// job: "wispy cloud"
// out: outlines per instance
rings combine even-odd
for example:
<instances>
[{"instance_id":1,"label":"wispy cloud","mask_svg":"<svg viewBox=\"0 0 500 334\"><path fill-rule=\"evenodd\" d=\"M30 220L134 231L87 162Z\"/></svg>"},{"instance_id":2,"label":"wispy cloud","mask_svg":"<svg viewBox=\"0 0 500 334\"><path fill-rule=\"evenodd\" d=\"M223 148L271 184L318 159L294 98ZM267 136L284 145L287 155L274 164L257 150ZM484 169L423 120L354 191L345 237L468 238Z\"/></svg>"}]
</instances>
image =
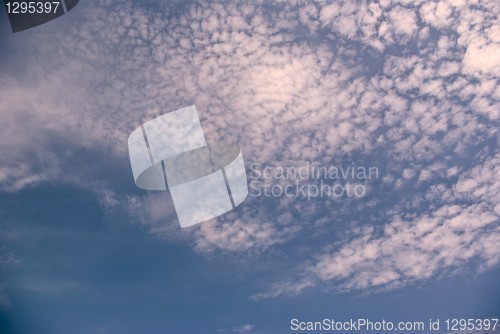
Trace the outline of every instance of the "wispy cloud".
<instances>
[{"instance_id":1,"label":"wispy cloud","mask_svg":"<svg viewBox=\"0 0 500 334\"><path fill-rule=\"evenodd\" d=\"M5 290L6 290L6 288L5 284L1 284L0 282L0 309L9 309L11 306L11 301Z\"/></svg>"},{"instance_id":2,"label":"wispy cloud","mask_svg":"<svg viewBox=\"0 0 500 334\"><path fill-rule=\"evenodd\" d=\"M234 333L251 333L255 327L254 325L250 324L244 324L246 325L237 326L239 327L234 327L233 330Z\"/></svg>"}]
</instances>

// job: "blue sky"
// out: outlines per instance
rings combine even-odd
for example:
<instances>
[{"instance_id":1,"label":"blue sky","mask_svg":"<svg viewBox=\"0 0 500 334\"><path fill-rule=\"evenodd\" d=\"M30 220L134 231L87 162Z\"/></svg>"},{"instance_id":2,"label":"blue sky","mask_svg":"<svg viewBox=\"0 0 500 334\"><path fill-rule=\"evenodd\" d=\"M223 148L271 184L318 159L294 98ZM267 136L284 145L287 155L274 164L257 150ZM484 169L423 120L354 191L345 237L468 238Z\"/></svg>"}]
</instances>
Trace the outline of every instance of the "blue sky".
<instances>
[{"instance_id":1,"label":"blue sky","mask_svg":"<svg viewBox=\"0 0 500 334\"><path fill-rule=\"evenodd\" d=\"M0 20L0 118L3 129L0 140L0 333L33 333L290 333L290 320L319 321L324 318L347 319L361 317L399 321L454 317L477 318L498 317L500 310L500 254L500 153L498 148L500 51L499 4L495 1L386 1L210 2L82 2L62 17L29 30L11 34L4 10ZM236 210L196 226L180 229L169 192L144 191L135 187L127 151L127 137L135 128L154 117L190 105L196 105L208 144L223 142L240 145L251 182L251 164L270 169L305 166L376 167L380 177L356 182L367 192L356 198L285 196L250 196ZM284 187L294 180L259 180ZM319 179L305 179L306 184L318 184Z\"/></svg>"}]
</instances>

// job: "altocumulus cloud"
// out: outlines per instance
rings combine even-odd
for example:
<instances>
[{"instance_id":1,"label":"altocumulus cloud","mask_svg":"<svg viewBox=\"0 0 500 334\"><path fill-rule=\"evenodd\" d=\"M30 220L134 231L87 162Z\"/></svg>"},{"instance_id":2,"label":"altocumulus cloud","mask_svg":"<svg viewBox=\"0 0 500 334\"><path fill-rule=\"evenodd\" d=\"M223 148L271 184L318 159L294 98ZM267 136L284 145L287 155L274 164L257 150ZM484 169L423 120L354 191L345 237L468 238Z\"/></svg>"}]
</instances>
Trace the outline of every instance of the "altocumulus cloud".
<instances>
[{"instance_id":1,"label":"altocumulus cloud","mask_svg":"<svg viewBox=\"0 0 500 334\"><path fill-rule=\"evenodd\" d=\"M0 146L6 157L0 165L0 188L11 193L44 182L71 184L95 191L105 207L123 210L152 233L189 242L201 254L261 253L288 243L298 242L303 234L314 238L318 228L337 236L338 221L357 220L352 231L346 233L334 245L322 239L306 254L300 254L305 263L290 269L291 280L277 282L254 299L297 294L315 286L331 285L340 291L371 288L390 289L426 280L448 272L459 273L480 258L479 270L498 266L499 259L493 248L499 241L499 162L497 146L500 90L498 85L500 37L496 15L500 9L497 1L374 2L277 2L264 5L258 2L185 4L181 9L158 5L161 10L138 4L111 2L106 7L79 5L80 16L73 25L36 39L25 38L26 46L40 49L39 59L26 58L26 69L34 75L21 78L7 72L0 77L0 111L9 128L0 134ZM140 124L167 111L196 103L209 144L222 139L241 144L246 161L277 166L310 162L327 165L359 158L368 164L383 164L382 181L372 186L369 200L335 202L330 199L304 201L296 198L250 199L246 207L192 229L189 236L171 230L175 218L166 199L153 194L123 193L99 171L108 163L100 160L83 170L72 165L72 151L104 151L127 172L126 137ZM365 214L372 209L384 213L379 215ZM81 182L90 172L93 182ZM61 46L56 53L51 46L54 42ZM65 141L65 149L54 143Z\"/></svg>"}]
</instances>

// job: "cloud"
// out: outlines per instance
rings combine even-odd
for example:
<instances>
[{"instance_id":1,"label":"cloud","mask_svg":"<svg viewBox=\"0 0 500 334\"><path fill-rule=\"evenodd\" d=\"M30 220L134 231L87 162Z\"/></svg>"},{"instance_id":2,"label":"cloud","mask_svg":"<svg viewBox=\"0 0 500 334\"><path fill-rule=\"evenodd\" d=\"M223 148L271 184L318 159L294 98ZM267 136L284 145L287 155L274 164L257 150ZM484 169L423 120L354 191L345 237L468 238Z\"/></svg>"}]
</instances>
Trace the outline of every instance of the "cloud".
<instances>
[{"instance_id":1,"label":"cloud","mask_svg":"<svg viewBox=\"0 0 500 334\"><path fill-rule=\"evenodd\" d=\"M460 176L453 190L454 196L460 199L472 200L477 202L486 203L491 207L496 214L500 216L500 155L498 152L496 155L482 164L475 166L470 170Z\"/></svg>"},{"instance_id":2,"label":"cloud","mask_svg":"<svg viewBox=\"0 0 500 334\"><path fill-rule=\"evenodd\" d=\"M390 27L382 26L379 31L382 36L382 30L386 35L388 31L393 32L393 36L390 37L384 36L385 39L390 40L394 38L399 40L401 42L408 40L413 37L418 30L417 24L416 23L417 19L415 14L413 11L400 6L396 6L392 8L388 14L388 18L390 23Z\"/></svg>"},{"instance_id":3,"label":"cloud","mask_svg":"<svg viewBox=\"0 0 500 334\"><path fill-rule=\"evenodd\" d=\"M430 191L428 199L437 204L441 199L446 203L430 212L416 215L407 210L395 210L392 221L380 227L364 228L359 235L355 235L338 248L315 257L314 263L300 270L293 279L276 283L268 292L258 293L252 297L258 299L289 295L295 295L320 284L325 284L335 291L365 290L372 291L382 291L429 280L443 275L456 274L469 268L466 264L476 263L475 269L481 271L497 266L500 261L500 257L494 247L500 240L499 184L498 155L461 174L452 188L442 184L438 194L434 189ZM475 204L464 204L463 199L468 200Z\"/></svg>"},{"instance_id":4,"label":"cloud","mask_svg":"<svg viewBox=\"0 0 500 334\"><path fill-rule=\"evenodd\" d=\"M147 229L149 233L163 239L173 242L191 240L189 234L180 230L173 204L168 192L152 192L142 196L135 196L121 195L118 201L121 205L113 210L120 212L125 211L131 219L131 222L135 223Z\"/></svg>"},{"instance_id":5,"label":"cloud","mask_svg":"<svg viewBox=\"0 0 500 334\"><path fill-rule=\"evenodd\" d=\"M112 154L127 158L123 143L131 129L144 121L188 103L197 103L204 123L211 130L206 137L214 142L224 136L230 140L249 143L246 155L260 161L270 161L281 155L301 159L317 159L337 153L372 148L372 138L383 129L383 125L398 125L397 129L434 134L446 130L452 114L446 115L441 111L461 105L455 99L467 100L469 94L477 112L496 117L498 112L489 96L494 93L494 82L481 81L481 85L472 84L463 77L447 82L443 78L460 73L462 64L465 73L497 73L492 57L476 57L477 52L491 53L497 40L497 31L490 15L463 7L452 9L449 4L423 4L421 11L451 20L447 27L461 33L457 43L443 35L437 45L426 43L412 56L386 54L384 72L372 78L362 68L363 51L324 39L320 44L297 39L293 31L296 13L287 3L281 12L264 13L258 4L236 4L225 7L214 4L192 5L184 12L163 21L143 7L129 4L111 4L117 7L109 11L98 8L83 7L78 27L50 37L61 46L60 57L64 65L54 72L48 64L39 69L41 75L29 85L12 78L4 78L2 108L15 129L16 120L23 116L31 130L4 134L11 139L4 151L13 152L10 161L25 160L21 168L2 166L4 189L16 190L41 181L59 180L65 161L53 151L49 135L61 138L77 136L80 140L77 147L100 147L108 144ZM362 33L352 32L339 34L370 45L379 44L385 47L397 39L401 43L426 27L416 27L416 8L373 3L365 4L344 3L301 7L305 12L301 20L307 26L320 19L325 30L352 29L340 19L355 23ZM445 100L439 104L431 100L421 107L423 115L402 113L412 105L418 106L427 95ZM463 29L473 17L472 13L480 15L484 34L477 27L472 33ZM408 143L426 150L434 142L410 137ZM43 38L29 42L41 47L40 54L54 56ZM385 25L387 33L379 35L374 28L368 36L367 26ZM47 167L37 172L38 156L42 156ZM59 91L72 91L71 97L60 100ZM39 63L27 61L27 69L40 68ZM388 138L393 142L400 142L405 133ZM468 113L458 109L455 118ZM476 119L468 127L479 128ZM465 52L458 52L457 46L467 47ZM109 23L102 30L104 15ZM416 97L412 92L416 89L421 91ZM397 151L406 151L401 143Z\"/></svg>"},{"instance_id":6,"label":"cloud","mask_svg":"<svg viewBox=\"0 0 500 334\"><path fill-rule=\"evenodd\" d=\"M5 290L6 290L6 288L5 284L0 284L0 309L4 309L2 310L9 309L11 306L11 301Z\"/></svg>"},{"instance_id":7,"label":"cloud","mask_svg":"<svg viewBox=\"0 0 500 334\"><path fill-rule=\"evenodd\" d=\"M77 186L94 191L105 208L126 212L132 220L166 241L183 240L203 255L254 254L307 239L315 247L291 255L315 263L299 271L294 280L276 283L273 292L259 297L295 294L323 283L331 283L339 289L392 288L439 276L444 271L469 267L477 257L486 269L499 263L489 247L499 239L493 219L498 216L498 185L493 182L499 161L493 144L499 133L495 122L499 116L498 59L492 56L498 47L497 1L484 1L482 7L467 2L378 2L310 3L280 3L268 8L256 3L221 3L187 4L181 9L149 7L131 3L109 3L109 7L79 5L80 18L72 25L27 41L23 48L38 50L38 57L24 56L23 62L27 77L4 74L0 77L0 114L7 127L0 135L0 148L5 156L0 165L0 190L12 193L44 182ZM355 160L382 167L383 181L372 185L370 202L320 200L311 202L288 198L249 200L242 209L180 234L169 195L137 192L127 162L126 141L129 132L146 121L171 110L196 103L209 144L223 140L241 144L246 163L258 162L265 166L299 165L309 161L325 165L350 163ZM346 222L347 229L375 225L352 234L328 230L325 226L337 221ZM405 254L413 267L409 269L397 254ZM333 242L319 238L320 234L332 235ZM401 251L394 255L388 244Z\"/></svg>"},{"instance_id":8,"label":"cloud","mask_svg":"<svg viewBox=\"0 0 500 334\"><path fill-rule=\"evenodd\" d=\"M310 278L297 278L292 281L286 281L275 283L271 287L268 291L264 292L257 293L251 296L251 299L257 301L270 298L275 298L285 296L294 296L298 295L302 293L307 289L309 289L317 285L317 282Z\"/></svg>"},{"instance_id":9,"label":"cloud","mask_svg":"<svg viewBox=\"0 0 500 334\"><path fill-rule=\"evenodd\" d=\"M294 224L290 224L288 220L279 219L275 222L268 222L264 221L255 214L248 213L238 217L238 213L235 213L226 215L221 219L214 220L200 225L195 234L194 246L197 251L206 254L212 254L218 251L225 253L230 252L246 252L250 254L258 255L273 246L284 243L299 232L300 227Z\"/></svg>"},{"instance_id":10,"label":"cloud","mask_svg":"<svg viewBox=\"0 0 500 334\"><path fill-rule=\"evenodd\" d=\"M244 324L246 325L237 326L239 327L234 327L233 330L234 333L251 333L255 327L254 325L250 324Z\"/></svg>"},{"instance_id":11,"label":"cloud","mask_svg":"<svg viewBox=\"0 0 500 334\"><path fill-rule=\"evenodd\" d=\"M461 34L457 41L461 46L467 48L463 59L464 71L475 76L497 76L500 71L500 64L497 57L493 56L499 51L500 43L500 30L498 27L498 19L493 13L497 12L500 8L497 2L486 2L490 11L471 9L463 12L462 19L456 30Z\"/></svg>"},{"instance_id":12,"label":"cloud","mask_svg":"<svg viewBox=\"0 0 500 334\"><path fill-rule=\"evenodd\" d=\"M420 10L420 14L423 20L428 24L438 29L447 28L452 24L453 20L452 13L453 15L453 5L444 1L437 2L432 2L426 3L422 5Z\"/></svg>"},{"instance_id":13,"label":"cloud","mask_svg":"<svg viewBox=\"0 0 500 334\"><path fill-rule=\"evenodd\" d=\"M401 220L396 220L386 225L382 237L376 237L373 232L365 234L353 240L334 253L320 256L311 270L321 281L334 281L340 290L361 289L382 286L398 286L416 280L426 279L435 275L439 270L443 270L458 266L474 257L484 260L488 267L498 263L499 259L491 250L494 244L499 241L498 230L493 223L498 222L498 217L480 206L463 207L455 206L445 206L430 214L423 216L411 221ZM491 235L481 228L491 228Z\"/></svg>"}]
</instances>

